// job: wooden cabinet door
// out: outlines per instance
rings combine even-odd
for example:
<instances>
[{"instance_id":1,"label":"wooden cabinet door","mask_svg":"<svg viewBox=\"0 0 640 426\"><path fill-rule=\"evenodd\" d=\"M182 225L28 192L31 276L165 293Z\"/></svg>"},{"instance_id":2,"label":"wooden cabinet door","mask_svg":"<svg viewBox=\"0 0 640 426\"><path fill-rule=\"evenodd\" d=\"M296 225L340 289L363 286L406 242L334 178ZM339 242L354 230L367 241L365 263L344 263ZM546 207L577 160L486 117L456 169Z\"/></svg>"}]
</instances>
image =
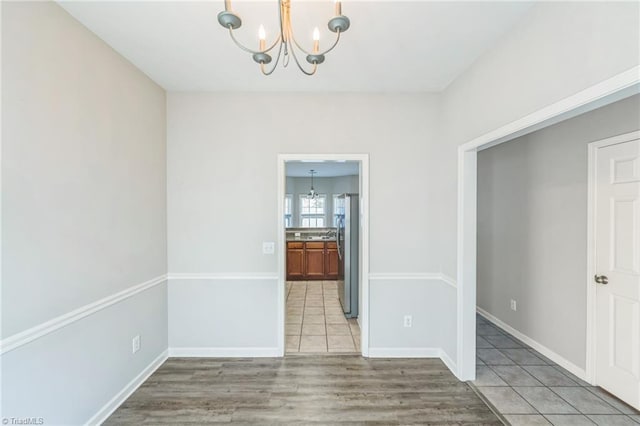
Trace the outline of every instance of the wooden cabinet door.
<instances>
[{"instance_id":1,"label":"wooden cabinet door","mask_svg":"<svg viewBox=\"0 0 640 426\"><path fill-rule=\"evenodd\" d=\"M311 280L320 280L324 279L325 273L325 246L324 242L312 243L307 241L305 249L305 278Z\"/></svg>"},{"instance_id":2,"label":"wooden cabinet door","mask_svg":"<svg viewBox=\"0 0 640 426\"><path fill-rule=\"evenodd\" d=\"M333 280L337 279L338 275L339 261L338 252L336 243L332 242L328 242L325 257L325 279L329 280Z\"/></svg>"},{"instance_id":3,"label":"wooden cabinet door","mask_svg":"<svg viewBox=\"0 0 640 426\"><path fill-rule=\"evenodd\" d=\"M303 243L287 243L287 280L299 280L304 278L304 271L305 273L304 262L305 258L304 253L304 247Z\"/></svg>"}]
</instances>

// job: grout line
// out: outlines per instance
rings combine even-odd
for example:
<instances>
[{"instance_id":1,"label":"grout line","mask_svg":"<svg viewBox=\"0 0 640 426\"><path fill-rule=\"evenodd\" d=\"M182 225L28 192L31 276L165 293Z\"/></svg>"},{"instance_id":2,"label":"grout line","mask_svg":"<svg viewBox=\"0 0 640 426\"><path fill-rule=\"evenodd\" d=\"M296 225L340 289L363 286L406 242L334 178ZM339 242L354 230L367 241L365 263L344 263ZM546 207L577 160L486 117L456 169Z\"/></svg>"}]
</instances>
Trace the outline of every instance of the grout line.
<instances>
[{"instance_id":1,"label":"grout line","mask_svg":"<svg viewBox=\"0 0 640 426\"><path fill-rule=\"evenodd\" d=\"M540 382L542 386L514 386L517 387L530 387L545 388L562 400L570 407L574 409L579 414L573 413L555 413L560 415L582 415L592 422L588 415L584 413L552 389L552 387ZM600 397L600 396L589 391L577 381L575 386L555 386L558 387L567 387L584 389L592 395L616 411L619 414L608 414L618 416L622 415L628 417L633 421L630 415L623 413L607 401ZM506 382L493 368L500 365L492 365L486 364L487 367L506 383L508 387L519 396L528 404L540 415L546 419L546 415L541 412L522 395L511 385ZM484 349L495 349L504 356L513 361L515 366L523 369L535 379L539 381L537 378L524 369L525 365L519 363L504 353L492 343L483 336L480 336L493 348L481 348ZM572 378L565 373L563 368L555 364L545 364L540 366L551 367L570 380L576 382ZM535 350L523 342L521 342L530 353ZM513 339L517 342L520 342L516 338L508 333L505 333L506 336ZM506 387L504 386L486 386L489 387ZM553 413L547 413L547 415L553 415ZM479 387L478 392L482 393ZM511 415L505 412L504 415ZM542 359L545 363L548 361ZM532 355L537 356L534 352Z\"/></svg>"},{"instance_id":2,"label":"grout line","mask_svg":"<svg viewBox=\"0 0 640 426\"><path fill-rule=\"evenodd\" d=\"M302 328L304 320L304 313L306 301L306 295L307 285L305 281L304 288L303 305L301 315L302 321L301 319L300 327L297 351L295 352L287 352L285 346L285 354L299 353L300 352L302 333ZM293 289L294 285L301 288L303 286L300 284L292 284L287 296L287 301L289 300L289 295ZM303 281L296 281L296 283L300 283ZM287 309L287 302L286 304L285 309ZM286 325L286 319L285 322ZM286 340L286 335L285 338Z\"/></svg>"},{"instance_id":3,"label":"grout line","mask_svg":"<svg viewBox=\"0 0 640 426\"><path fill-rule=\"evenodd\" d=\"M323 280L321 286L322 294L323 312L324 318L325 338L326 345L327 351L328 353L328 332L326 318L327 313L326 310L326 305L324 301L324 295L325 297L324 288L324 282Z\"/></svg>"},{"instance_id":4,"label":"grout line","mask_svg":"<svg viewBox=\"0 0 640 426\"><path fill-rule=\"evenodd\" d=\"M302 316L303 318L301 326L299 349L301 346L302 332L302 328L304 324L304 317L306 313L307 306L306 299L309 293L309 285L315 286L320 285L324 322L326 348L324 352L315 352L303 353L298 351L298 354L309 355L320 355L324 354L331 355L361 355L361 349L359 350L355 349L357 346L355 341L356 337L353 333L349 320L345 317L346 325L349 330L348 336L350 336L354 347L353 351L345 352L337 352L335 353L329 352L328 337L329 337L328 326L329 325L326 320L327 314L327 307L335 305L341 311L341 306L339 302L337 293L331 298L329 304L326 303L325 298L326 293L325 292L324 280L319 281L307 281L305 285L305 290ZM327 281L336 284L337 287L337 281ZM337 292L337 288L333 290Z\"/></svg>"},{"instance_id":5,"label":"grout line","mask_svg":"<svg viewBox=\"0 0 640 426\"><path fill-rule=\"evenodd\" d=\"M504 414L500 412L479 388L472 383L474 382L468 382L468 384L471 389L498 419L500 421L506 426L512 426L507 420Z\"/></svg>"},{"instance_id":6,"label":"grout line","mask_svg":"<svg viewBox=\"0 0 640 426\"><path fill-rule=\"evenodd\" d=\"M586 418L590 425L596 425L588 416L581 413L579 414L562 414L565 415L580 415ZM542 417L546 420L553 425L553 423L546 417L550 415L555 415L553 414L542 414ZM559 414L554 414L557 415Z\"/></svg>"},{"instance_id":7,"label":"grout line","mask_svg":"<svg viewBox=\"0 0 640 426\"><path fill-rule=\"evenodd\" d=\"M556 395L579 413L585 416L585 417L588 416L576 407L572 405L572 404L551 388L547 386L547 390L548 388L552 393ZM599 399L603 402L608 405L613 409L621 414L623 414L609 403L598 396L591 394L594 396ZM611 415L617 415L615 414L608 414Z\"/></svg>"},{"instance_id":8,"label":"grout line","mask_svg":"<svg viewBox=\"0 0 640 426\"><path fill-rule=\"evenodd\" d=\"M352 339L352 340L354 344L354 348L355 348L357 352L357 349L358 345L356 343L356 337L353 333L353 332L352 328L350 324L348 324L349 329Z\"/></svg>"},{"instance_id":9,"label":"grout line","mask_svg":"<svg viewBox=\"0 0 640 426\"><path fill-rule=\"evenodd\" d=\"M304 320L306 308L306 298L308 287L308 280L304 285L304 294L302 314L302 319L300 327L300 334L298 342L298 353L300 353L302 336L302 330L304 326Z\"/></svg>"},{"instance_id":10,"label":"grout line","mask_svg":"<svg viewBox=\"0 0 640 426\"><path fill-rule=\"evenodd\" d=\"M325 335L326 351L329 352L328 346L328 329L326 317L327 316L326 307L324 296L325 296L324 289L324 281L322 281L321 287L322 291L322 295L323 311L324 315Z\"/></svg>"}]
</instances>

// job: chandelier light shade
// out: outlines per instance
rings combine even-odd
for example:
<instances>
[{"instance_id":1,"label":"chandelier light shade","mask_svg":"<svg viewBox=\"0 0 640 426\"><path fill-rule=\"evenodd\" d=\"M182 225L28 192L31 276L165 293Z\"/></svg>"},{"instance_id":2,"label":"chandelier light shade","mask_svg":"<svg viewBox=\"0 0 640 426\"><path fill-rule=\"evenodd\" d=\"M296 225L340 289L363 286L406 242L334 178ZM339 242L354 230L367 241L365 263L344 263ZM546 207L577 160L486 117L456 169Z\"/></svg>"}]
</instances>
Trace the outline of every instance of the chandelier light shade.
<instances>
[{"instance_id":1,"label":"chandelier light shade","mask_svg":"<svg viewBox=\"0 0 640 426\"><path fill-rule=\"evenodd\" d=\"M342 33L348 30L350 23L350 19L343 15L341 1L335 0L335 16L328 21L328 29L336 35L335 40L326 50L320 51L320 34L317 26L313 32L313 42L311 51L306 51L296 39L292 29L290 12L291 0L278 0L279 6L279 30L278 35L272 44L266 44L266 32L261 24L258 30L258 49L254 50L242 45L236 38L233 31L241 27L242 20L231 8L231 0L225 0L225 10L218 14L218 21L223 27L228 29L231 39L241 49L251 54L255 62L259 64L261 72L265 75L271 75L282 60L283 67L288 67L291 56L301 72L307 75L312 75L316 73L318 65L324 62L326 54L335 48L339 41ZM303 65L297 55L304 56L308 65Z\"/></svg>"}]
</instances>

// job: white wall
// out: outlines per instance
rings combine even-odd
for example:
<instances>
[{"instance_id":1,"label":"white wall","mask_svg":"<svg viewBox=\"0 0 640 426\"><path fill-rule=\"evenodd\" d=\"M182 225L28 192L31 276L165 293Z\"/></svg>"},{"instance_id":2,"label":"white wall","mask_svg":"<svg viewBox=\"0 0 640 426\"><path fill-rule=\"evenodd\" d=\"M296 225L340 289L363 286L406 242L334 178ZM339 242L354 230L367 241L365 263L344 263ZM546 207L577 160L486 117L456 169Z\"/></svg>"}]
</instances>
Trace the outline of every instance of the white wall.
<instances>
[{"instance_id":1,"label":"white wall","mask_svg":"<svg viewBox=\"0 0 640 426\"><path fill-rule=\"evenodd\" d=\"M536 4L522 20L494 46L476 61L473 66L446 89L442 98L443 136L448 148L443 151L440 164L443 177L440 193L442 233L441 238L444 257L443 272L451 276L456 276L456 250L457 146L551 104L640 64L640 4L636 2L542 2Z\"/></svg>"},{"instance_id":2,"label":"white wall","mask_svg":"<svg viewBox=\"0 0 640 426\"><path fill-rule=\"evenodd\" d=\"M586 357L587 215L587 143L640 129L640 94L478 153L478 306L522 333L540 343L582 369L586 366ZM518 300L517 311L510 311L509 299Z\"/></svg>"},{"instance_id":3,"label":"white wall","mask_svg":"<svg viewBox=\"0 0 640 426\"><path fill-rule=\"evenodd\" d=\"M456 289L439 279L420 276L402 279L373 275L371 280L372 290L370 307L371 317L371 340L372 356L421 356L425 354L424 349L442 348L449 358L455 353L455 312L455 303ZM403 328L402 319L405 314L412 314L412 328Z\"/></svg>"},{"instance_id":4,"label":"white wall","mask_svg":"<svg viewBox=\"0 0 640 426\"><path fill-rule=\"evenodd\" d=\"M428 282L422 278L398 279L399 274L439 273L440 261L439 248L435 238L437 210L431 198L437 183L431 171L437 161L437 97L428 95L219 94L170 93L168 99L168 176L169 272L178 278L170 281L170 346L223 347L227 345L247 347L275 348L277 344L276 256L262 255L262 241L277 241L277 153L368 153L370 157L370 233L371 273L391 275L388 281L371 280L371 345L383 348L442 348L438 312L429 308L438 304L451 287L439 280ZM404 313L420 319L410 331L402 327ZM267 280L249 279L256 274L267 276ZM187 281L184 274L203 274ZM441 286L448 289L441 292L426 290ZM227 138L225 129L233 129L233 138ZM232 335L241 329L241 340ZM394 288L390 293L383 288L390 285ZM413 302L410 306L403 304L408 298ZM394 307L392 311L381 306Z\"/></svg>"},{"instance_id":5,"label":"white wall","mask_svg":"<svg viewBox=\"0 0 640 426\"><path fill-rule=\"evenodd\" d=\"M532 10L441 94L442 147L434 174L440 181L433 201L439 206L437 219L442 260L441 272L457 279L457 226L458 146L625 71L640 65L640 5L636 2L541 2L535 4ZM463 321L465 353L456 354L464 363L462 368L468 372L466 365L473 364L474 330L475 319L473 306L467 306L465 311L457 312Z\"/></svg>"},{"instance_id":6,"label":"white wall","mask_svg":"<svg viewBox=\"0 0 640 426\"><path fill-rule=\"evenodd\" d=\"M15 338L19 332L31 337L36 326L55 323L62 316L166 273L166 219L165 92L53 2L2 2L2 342L24 342L2 356L2 414L7 417L42 416L50 424L75 424L84 422L166 349L166 285L161 281L153 287L30 342ZM131 338L137 333L142 335L142 349L135 356L131 354Z\"/></svg>"},{"instance_id":7,"label":"white wall","mask_svg":"<svg viewBox=\"0 0 640 426\"><path fill-rule=\"evenodd\" d=\"M333 195L348 193L357 194L359 191L359 175L354 176L314 177L314 187L319 194L323 194L327 196L326 214L325 222L327 227L333 227L333 210L334 212ZM285 192L293 195L292 216L292 227L300 227L300 195L306 196L310 188L310 177L286 177Z\"/></svg>"}]
</instances>

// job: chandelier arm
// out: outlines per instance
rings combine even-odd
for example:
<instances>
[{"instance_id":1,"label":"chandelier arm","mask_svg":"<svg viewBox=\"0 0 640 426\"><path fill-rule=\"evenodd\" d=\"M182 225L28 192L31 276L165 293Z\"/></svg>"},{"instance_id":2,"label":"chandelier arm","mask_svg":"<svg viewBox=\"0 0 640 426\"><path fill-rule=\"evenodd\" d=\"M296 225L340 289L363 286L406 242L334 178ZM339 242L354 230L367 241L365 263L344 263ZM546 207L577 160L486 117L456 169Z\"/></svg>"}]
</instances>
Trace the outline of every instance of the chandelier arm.
<instances>
[{"instance_id":1,"label":"chandelier arm","mask_svg":"<svg viewBox=\"0 0 640 426\"><path fill-rule=\"evenodd\" d=\"M233 31L231 27L229 27L229 33L231 38L236 45L241 49L251 54L262 54L270 52L281 40L281 34L270 47L264 50L260 51L261 50L255 51L244 46L236 39L233 33Z\"/></svg>"},{"instance_id":2,"label":"chandelier arm","mask_svg":"<svg viewBox=\"0 0 640 426\"><path fill-rule=\"evenodd\" d=\"M315 54L317 55L325 55L334 49L337 45L340 40L341 32L339 29L335 32L337 33L336 39L332 46L326 50L320 53Z\"/></svg>"},{"instance_id":3,"label":"chandelier arm","mask_svg":"<svg viewBox=\"0 0 640 426\"><path fill-rule=\"evenodd\" d=\"M286 50L284 56L283 63L283 67L288 67L290 60L290 56L288 54L288 50Z\"/></svg>"},{"instance_id":4,"label":"chandelier arm","mask_svg":"<svg viewBox=\"0 0 640 426\"><path fill-rule=\"evenodd\" d=\"M292 29L290 26L287 29L287 38L290 48L289 50L297 66L300 70L302 72L306 75L311 76L315 74L317 70L317 65L315 62L312 71L308 71L304 69L298 60L295 50L295 46L290 42L293 38Z\"/></svg>"},{"instance_id":5,"label":"chandelier arm","mask_svg":"<svg viewBox=\"0 0 640 426\"><path fill-rule=\"evenodd\" d=\"M272 74L275 70L276 69L280 59L282 50L282 44L281 42L278 52L275 62L272 67L270 71L265 71L265 67L264 63L261 63L260 66L261 72L266 76L268 76Z\"/></svg>"},{"instance_id":6,"label":"chandelier arm","mask_svg":"<svg viewBox=\"0 0 640 426\"><path fill-rule=\"evenodd\" d=\"M310 53L303 48L298 42L293 33L293 29L291 32L291 37L294 43L298 48L298 49L306 55L310 55L312 53Z\"/></svg>"},{"instance_id":7,"label":"chandelier arm","mask_svg":"<svg viewBox=\"0 0 640 426\"><path fill-rule=\"evenodd\" d=\"M324 51L319 53L313 53L313 55L324 55L328 53L336 47L340 39L340 37L341 33L339 29L335 32L337 32L337 36L335 41L334 42L331 46L331 47ZM301 51L307 55L311 55L311 53L310 53L303 48L298 42L293 33L293 30L291 30L291 37L293 40L295 44Z\"/></svg>"},{"instance_id":8,"label":"chandelier arm","mask_svg":"<svg viewBox=\"0 0 640 426\"><path fill-rule=\"evenodd\" d=\"M273 44L264 50L264 31L261 27L259 36L261 49L257 50L250 49L238 41L233 31L241 26L241 21L238 16L227 10L218 14L218 22L228 28L230 36L235 45L242 50L253 55L253 60L259 63L261 72L265 75L271 75L280 63L286 68L289 63L292 55L296 65L303 74L311 76L317 72L318 65L325 61L324 55L335 49L341 38L341 33L349 27L349 21L347 17L341 15L338 7L335 17L328 21L329 30L336 33L335 40L330 47L322 52L309 53L294 37L290 14L290 0L278 0L279 8L279 33ZM313 66L310 70L305 69L305 64L301 63L296 55L301 52L306 55L306 61ZM268 53L273 51L278 45L277 57L272 67L266 67L272 62L272 58ZM316 32L314 40L313 50L318 49L318 42Z\"/></svg>"},{"instance_id":9,"label":"chandelier arm","mask_svg":"<svg viewBox=\"0 0 640 426\"><path fill-rule=\"evenodd\" d=\"M296 64L300 70L302 72L306 75L311 76L315 74L317 70L317 63L315 63L314 62L312 71L306 71L302 66L298 60L298 59L295 53L295 48L292 47L290 50Z\"/></svg>"}]
</instances>

